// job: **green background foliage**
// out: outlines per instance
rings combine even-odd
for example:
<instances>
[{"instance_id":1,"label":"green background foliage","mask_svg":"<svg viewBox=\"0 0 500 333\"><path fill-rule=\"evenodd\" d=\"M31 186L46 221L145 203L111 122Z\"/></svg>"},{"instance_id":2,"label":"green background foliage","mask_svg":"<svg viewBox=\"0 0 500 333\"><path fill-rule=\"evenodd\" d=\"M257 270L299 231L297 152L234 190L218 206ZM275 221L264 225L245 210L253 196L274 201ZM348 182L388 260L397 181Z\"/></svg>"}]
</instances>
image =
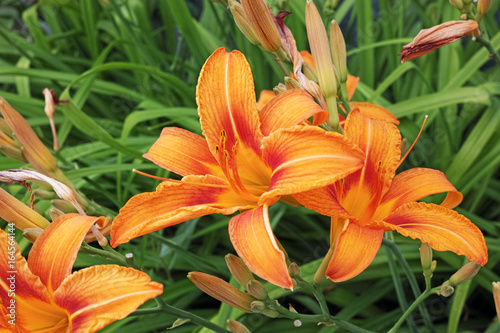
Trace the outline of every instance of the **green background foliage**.
<instances>
[{"instance_id":1,"label":"green background foliage","mask_svg":"<svg viewBox=\"0 0 500 333\"><path fill-rule=\"evenodd\" d=\"M130 0L53 0L22 2L5 0L0 3L0 94L25 117L48 147L52 146L49 122L44 113L43 87L53 88L61 99L71 99L71 103L58 106L55 119L62 148L56 155L62 169L84 195L100 205L100 213L114 216L132 195L153 190L159 182L130 172L134 168L162 177L176 177L141 157L158 137L163 126L177 126L201 134L195 103L195 87L200 69L211 52L222 46L228 50L237 49L244 53L251 65L257 94L263 89L271 89L283 80L282 72L272 56L250 44L237 28L230 13L224 6L208 1L170 0L152 1ZM500 258L500 182L498 168L500 164L500 67L489 58L487 50L469 38L402 65L397 54L420 30L446 21L459 19L460 13L446 1L344 0L333 7L334 1L316 1L326 23L333 18L339 22L346 39L349 72L362 78L353 100L372 102L386 107L401 120L400 129L404 138L413 143L426 114L430 116L421 138L401 168L426 167L442 170L465 198L457 211L471 219L484 233L489 251L489 261L472 282L459 286L452 298L432 297L425 302L426 311L416 311L402 332L500 332L500 327L495 317L491 282L500 280L498 265ZM217 215L196 219L134 240L118 248L121 253L133 253L136 261L153 279L165 285L162 298L166 303L192 312L223 326L227 319L238 319L254 332L342 332L337 328L305 324L295 329L291 320L273 320L258 314L248 315L203 295L186 277L187 271L198 270L229 280L230 276L224 261L224 254L234 253L226 230L229 217ZM332 314L361 327L380 332L387 331L417 295L415 286L424 287L418 250L420 242L393 234L398 251L385 243L369 268L355 279L336 285L326 282L324 291ZM306 209L277 204L270 208L271 224L291 259L300 265L303 278L310 281L328 247L329 219ZM172 325L176 318L169 315L142 315L138 313L105 328L101 332L160 332ZM308 49L304 15L305 0L268 0L275 10L286 9L293 13L284 20L295 36L299 50ZM320 310L312 296L267 286L272 297L278 297L281 304L291 304L301 313L315 313ZM433 280L437 286L465 263L464 258L448 252L434 252L438 263ZM496 50L500 49L499 2L495 1L480 25ZM0 155L0 170L22 167L22 163ZM7 190L29 203L29 194L20 186L8 186ZM104 260L82 255L77 260L78 266L101 264ZM36 207L47 216L50 202L37 200ZM198 328L186 323L173 332L190 332ZM26 255L30 244L22 240L21 245ZM142 308L153 306L151 301Z\"/></svg>"}]
</instances>

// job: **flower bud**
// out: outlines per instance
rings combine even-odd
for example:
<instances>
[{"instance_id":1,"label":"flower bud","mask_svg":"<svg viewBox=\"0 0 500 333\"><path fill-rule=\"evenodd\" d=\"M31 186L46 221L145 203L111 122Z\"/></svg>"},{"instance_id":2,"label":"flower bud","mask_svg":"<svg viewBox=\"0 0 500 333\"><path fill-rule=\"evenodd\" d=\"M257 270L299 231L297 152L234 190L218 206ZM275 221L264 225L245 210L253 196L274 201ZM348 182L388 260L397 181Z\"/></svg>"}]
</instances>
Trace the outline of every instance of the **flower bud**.
<instances>
[{"instance_id":1,"label":"flower bud","mask_svg":"<svg viewBox=\"0 0 500 333\"><path fill-rule=\"evenodd\" d=\"M65 214L64 212L56 208L52 208L49 210L49 214L50 216L52 221L53 221L59 217Z\"/></svg>"},{"instance_id":2,"label":"flower bud","mask_svg":"<svg viewBox=\"0 0 500 333\"><path fill-rule=\"evenodd\" d=\"M494 301L497 315L497 319L499 320L500 323L500 282L493 282L492 284Z\"/></svg>"},{"instance_id":3,"label":"flower bud","mask_svg":"<svg viewBox=\"0 0 500 333\"><path fill-rule=\"evenodd\" d=\"M422 243L420 250L421 263L422 265L424 276L432 276L431 268L432 264L432 248L426 243Z\"/></svg>"},{"instance_id":4,"label":"flower bud","mask_svg":"<svg viewBox=\"0 0 500 333\"><path fill-rule=\"evenodd\" d=\"M225 256L226 263L232 275L241 286L245 288L250 281L255 280L255 278L244 262L238 257L231 254Z\"/></svg>"},{"instance_id":5,"label":"flower bud","mask_svg":"<svg viewBox=\"0 0 500 333\"><path fill-rule=\"evenodd\" d=\"M261 301L254 301L252 302L251 303L251 311L255 313L259 313L263 311L266 307L265 303Z\"/></svg>"},{"instance_id":6,"label":"flower bud","mask_svg":"<svg viewBox=\"0 0 500 333\"><path fill-rule=\"evenodd\" d=\"M489 9L491 5L492 0L478 0L477 7L477 13L476 18L475 18L477 22L480 22L483 16Z\"/></svg>"},{"instance_id":7,"label":"flower bud","mask_svg":"<svg viewBox=\"0 0 500 333\"><path fill-rule=\"evenodd\" d=\"M303 90L302 86L295 80L293 78L286 76L284 79L286 89L289 90L294 89L298 89Z\"/></svg>"},{"instance_id":8,"label":"flower bud","mask_svg":"<svg viewBox=\"0 0 500 333\"><path fill-rule=\"evenodd\" d=\"M228 3L229 8L232 14L236 24L240 30L247 38L251 43L259 47L261 44L255 33L253 31L245 15L245 13L241 4L235 0L229 0Z\"/></svg>"},{"instance_id":9,"label":"flower bud","mask_svg":"<svg viewBox=\"0 0 500 333\"><path fill-rule=\"evenodd\" d=\"M246 312L254 312L250 305L255 302L255 298L248 294L238 289L219 278L200 272L190 272L187 277L201 290L212 297L231 306Z\"/></svg>"},{"instance_id":10,"label":"flower bud","mask_svg":"<svg viewBox=\"0 0 500 333\"><path fill-rule=\"evenodd\" d=\"M281 37L275 22L275 18L263 0L241 0L241 4L243 8L246 18L252 30L262 46L262 47L270 52L278 52L281 48Z\"/></svg>"},{"instance_id":11,"label":"flower bud","mask_svg":"<svg viewBox=\"0 0 500 333\"><path fill-rule=\"evenodd\" d=\"M49 200L53 199L57 197L55 193L56 192L40 189L36 189L34 190L33 191L33 195L37 198L43 200Z\"/></svg>"},{"instance_id":12,"label":"flower bud","mask_svg":"<svg viewBox=\"0 0 500 333\"><path fill-rule=\"evenodd\" d=\"M57 209L65 213L65 214L70 213L77 213L77 211L73 205L72 205L68 202L64 200L58 199L53 199L51 202L52 205Z\"/></svg>"},{"instance_id":13,"label":"flower bud","mask_svg":"<svg viewBox=\"0 0 500 333\"><path fill-rule=\"evenodd\" d=\"M259 300L264 300L269 299L269 297L267 291L264 287L259 281L255 280L251 280L247 283L246 288L247 292L254 297Z\"/></svg>"},{"instance_id":14,"label":"flower bud","mask_svg":"<svg viewBox=\"0 0 500 333\"><path fill-rule=\"evenodd\" d=\"M23 230L27 228L36 228L45 229L50 223L42 216L1 188L0 189L0 217L9 223L14 223L16 228Z\"/></svg>"},{"instance_id":15,"label":"flower bud","mask_svg":"<svg viewBox=\"0 0 500 333\"><path fill-rule=\"evenodd\" d=\"M44 110L46 114L49 119L50 124L53 137L53 149L58 152L60 148L59 144L55 125L54 121L55 109L54 100L55 92L52 90L47 89L49 88L45 88L44 87L43 92L45 99L45 108Z\"/></svg>"},{"instance_id":16,"label":"flower bud","mask_svg":"<svg viewBox=\"0 0 500 333\"><path fill-rule=\"evenodd\" d=\"M300 276L300 269L296 262L292 262L289 266L288 271L289 269L289 275L290 273L291 277L295 277Z\"/></svg>"},{"instance_id":17,"label":"flower bud","mask_svg":"<svg viewBox=\"0 0 500 333\"><path fill-rule=\"evenodd\" d=\"M461 0L449 0L450 4L457 9L461 11L464 7L464 2Z\"/></svg>"},{"instance_id":18,"label":"flower bud","mask_svg":"<svg viewBox=\"0 0 500 333\"><path fill-rule=\"evenodd\" d=\"M45 229L35 228L27 228L23 230L23 235L26 239L32 243L33 243L37 240L44 230Z\"/></svg>"},{"instance_id":19,"label":"flower bud","mask_svg":"<svg viewBox=\"0 0 500 333\"><path fill-rule=\"evenodd\" d=\"M332 20L330 27L330 45L333 62L334 67L336 68L336 72L338 75L338 81L341 83L345 83L347 80L347 73L346 52L346 48L345 41L339 26L335 20Z\"/></svg>"},{"instance_id":20,"label":"flower bud","mask_svg":"<svg viewBox=\"0 0 500 333\"><path fill-rule=\"evenodd\" d=\"M277 95L286 91L287 91L287 89L285 85L286 84L280 83L275 87L273 88L273 92Z\"/></svg>"},{"instance_id":21,"label":"flower bud","mask_svg":"<svg viewBox=\"0 0 500 333\"><path fill-rule=\"evenodd\" d=\"M15 146L3 144L0 144L0 152L6 156L15 160L17 160L23 162L27 162L21 150Z\"/></svg>"},{"instance_id":22,"label":"flower bud","mask_svg":"<svg viewBox=\"0 0 500 333\"><path fill-rule=\"evenodd\" d=\"M478 272L481 267L480 263L474 262L469 262L461 268L454 274L450 277L449 281L451 286L455 286L465 282L473 278Z\"/></svg>"},{"instance_id":23,"label":"flower bud","mask_svg":"<svg viewBox=\"0 0 500 333\"><path fill-rule=\"evenodd\" d=\"M233 320L227 320L227 322L226 322L228 327L231 331L233 333L251 333L250 330L241 323L237 321Z\"/></svg>"}]
</instances>

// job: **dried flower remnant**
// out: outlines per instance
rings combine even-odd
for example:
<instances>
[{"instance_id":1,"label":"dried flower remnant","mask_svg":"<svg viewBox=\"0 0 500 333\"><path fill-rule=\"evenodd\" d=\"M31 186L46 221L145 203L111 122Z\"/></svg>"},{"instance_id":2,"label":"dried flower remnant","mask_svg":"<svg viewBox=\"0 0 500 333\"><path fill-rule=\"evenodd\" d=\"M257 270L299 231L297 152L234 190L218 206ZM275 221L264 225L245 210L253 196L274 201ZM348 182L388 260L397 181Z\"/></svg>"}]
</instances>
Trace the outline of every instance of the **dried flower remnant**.
<instances>
[{"instance_id":1,"label":"dried flower remnant","mask_svg":"<svg viewBox=\"0 0 500 333\"><path fill-rule=\"evenodd\" d=\"M456 41L462 38L472 34L477 31L479 26L477 22L473 20L467 20L465 21L451 21L426 29L421 30L411 43L405 45L400 53L402 63L408 60L416 58L426 54L436 49Z\"/></svg>"}]
</instances>

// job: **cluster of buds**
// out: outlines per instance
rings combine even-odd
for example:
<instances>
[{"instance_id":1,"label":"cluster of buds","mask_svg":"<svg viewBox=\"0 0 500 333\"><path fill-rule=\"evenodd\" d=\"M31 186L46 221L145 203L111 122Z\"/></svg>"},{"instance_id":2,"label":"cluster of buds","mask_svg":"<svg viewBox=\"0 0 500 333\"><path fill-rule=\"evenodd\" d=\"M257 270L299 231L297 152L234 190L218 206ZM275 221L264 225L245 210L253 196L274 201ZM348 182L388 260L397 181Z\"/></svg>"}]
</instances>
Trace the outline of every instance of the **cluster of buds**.
<instances>
[{"instance_id":1,"label":"cluster of buds","mask_svg":"<svg viewBox=\"0 0 500 333\"><path fill-rule=\"evenodd\" d=\"M475 262L469 262L461 268L446 281L442 284L441 289L439 292L440 296L448 297L452 295L454 291L454 287L471 279L476 275L481 267L481 265Z\"/></svg>"},{"instance_id":2,"label":"cluster of buds","mask_svg":"<svg viewBox=\"0 0 500 333\"><path fill-rule=\"evenodd\" d=\"M261 282L257 281L249 269L239 257L229 254L225 257L228 268L235 279L246 291L242 291L225 281L217 277L207 274L199 272L190 272L187 277L201 290L212 297L233 307L248 313L260 313L272 318L278 317L279 313L277 309L278 305L270 299L267 291ZM234 326L240 326L233 323Z\"/></svg>"}]
</instances>

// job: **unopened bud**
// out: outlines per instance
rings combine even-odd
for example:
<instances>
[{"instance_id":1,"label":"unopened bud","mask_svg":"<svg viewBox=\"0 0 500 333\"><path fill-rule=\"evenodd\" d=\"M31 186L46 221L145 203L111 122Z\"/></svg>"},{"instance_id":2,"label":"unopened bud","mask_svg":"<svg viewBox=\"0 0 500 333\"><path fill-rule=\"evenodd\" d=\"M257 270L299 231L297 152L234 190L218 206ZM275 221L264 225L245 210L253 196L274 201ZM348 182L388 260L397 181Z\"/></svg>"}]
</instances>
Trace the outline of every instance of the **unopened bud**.
<instances>
[{"instance_id":1,"label":"unopened bud","mask_svg":"<svg viewBox=\"0 0 500 333\"><path fill-rule=\"evenodd\" d=\"M450 281L446 281L441 287L439 294L444 297L448 297L452 295L454 292L454 288L448 284L449 282Z\"/></svg>"},{"instance_id":2,"label":"unopened bud","mask_svg":"<svg viewBox=\"0 0 500 333\"><path fill-rule=\"evenodd\" d=\"M56 192L40 189L36 189L33 191L33 195L37 198L43 200L50 200L58 197L57 196L55 193Z\"/></svg>"},{"instance_id":3,"label":"unopened bud","mask_svg":"<svg viewBox=\"0 0 500 333\"><path fill-rule=\"evenodd\" d=\"M290 304L289 305L289 311L290 311L294 313L298 313L296 309Z\"/></svg>"},{"instance_id":4,"label":"unopened bud","mask_svg":"<svg viewBox=\"0 0 500 333\"><path fill-rule=\"evenodd\" d=\"M255 278L244 262L238 257L231 254L225 256L226 263L232 275L241 286L245 288L250 281L255 280Z\"/></svg>"},{"instance_id":5,"label":"unopened bud","mask_svg":"<svg viewBox=\"0 0 500 333\"><path fill-rule=\"evenodd\" d=\"M477 10L476 21L480 21L485 13L489 10L492 1L490 0L478 0L477 6Z\"/></svg>"},{"instance_id":6,"label":"unopened bud","mask_svg":"<svg viewBox=\"0 0 500 333\"><path fill-rule=\"evenodd\" d=\"M226 322L228 327L231 331L233 333L251 333L249 329L241 323L237 321L233 320L227 320L227 322Z\"/></svg>"},{"instance_id":7,"label":"unopened bud","mask_svg":"<svg viewBox=\"0 0 500 333\"><path fill-rule=\"evenodd\" d=\"M318 82L318 78L316 70L311 65L307 63L303 63L303 65L302 69L304 74L308 79L313 81L317 83Z\"/></svg>"},{"instance_id":8,"label":"unopened bud","mask_svg":"<svg viewBox=\"0 0 500 333\"><path fill-rule=\"evenodd\" d=\"M64 212L56 208L52 208L49 210L49 214L50 216L52 221L53 221L59 217L65 214Z\"/></svg>"},{"instance_id":9,"label":"unopened bud","mask_svg":"<svg viewBox=\"0 0 500 333\"><path fill-rule=\"evenodd\" d=\"M296 262L292 262L289 266L288 271L289 269L289 275L290 273L291 277L295 277L300 276L300 269Z\"/></svg>"},{"instance_id":10,"label":"unopened bud","mask_svg":"<svg viewBox=\"0 0 500 333\"><path fill-rule=\"evenodd\" d=\"M255 300L255 298L248 294L238 289L221 279L201 272L190 272L187 277L201 290L207 294L231 306L246 312L253 312L251 305Z\"/></svg>"},{"instance_id":11,"label":"unopened bud","mask_svg":"<svg viewBox=\"0 0 500 333\"><path fill-rule=\"evenodd\" d=\"M252 312L257 313L259 313L263 311L266 307L265 303L261 301L252 301L250 307Z\"/></svg>"},{"instance_id":12,"label":"unopened bud","mask_svg":"<svg viewBox=\"0 0 500 333\"><path fill-rule=\"evenodd\" d=\"M422 243L421 247L420 248L420 252L421 262L423 270L425 276L431 276L432 274L430 272L432 264L432 248L426 243Z\"/></svg>"},{"instance_id":13,"label":"unopened bud","mask_svg":"<svg viewBox=\"0 0 500 333\"><path fill-rule=\"evenodd\" d=\"M494 301L497 314L497 318L499 321L500 323L500 282L493 282L492 285Z\"/></svg>"},{"instance_id":14,"label":"unopened bud","mask_svg":"<svg viewBox=\"0 0 500 333\"><path fill-rule=\"evenodd\" d=\"M0 144L0 152L4 154L6 156L15 160L17 160L23 162L27 162L21 150L18 148L12 145Z\"/></svg>"},{"instance_id":15,"label":"unopened bud","mask_svg":"<svg viewBox=\"0 0 500 333\"><path fill-rule=\"evenodd\" d=\"M347 74L346 51L346 47L344 38L341 30L338 24L335 20L332 20L330 27L330 45L333 62L335 68L338 75L338 81L341 83L345 83L347 80Z\"/></svg>"},{"instance_id":16,"label":"unopened bud","mask_svg":"<svg viewBox=\"0 0 500 333\"><path fill-rule=\"evenodd\" d=\"M260 42L263 48L271 52L279 52L281 49L281 38L272 13L263 0L240 0L247 20L254 33Z\"/></svg>"},{"instance_id":17,"label":"unopened bud","mask_svg":"<svg viewBox=\"0 0 500 333\"><path fill-rule=\"evenodd\" d=\"M33 243L37 240L44 230L39 228L27 228L23 230L23 235L26 239L32 243Z\"/></svg>"},{"instance_id":18,"label":"unopened bud","mask_svg":"<svg viewBox=\"0 0 500 333\"><path fill-rule=\"evenodd\" d=\"M279 83L276 87L273 88L274 93L277 95L286 91L287 91L287 89L285 85L283 83Z\"/></svg>"},{"instance_id":19,"label":"unopened bud","mask_svg":"<svg viewBox=\"0 0 500 333\"><path fill-rule=\"evenodd\" d=\"M58 152L60 148L59 144L55 125L54 121L55 109L54 99L55 93L53 90L48 90L50 89L46 88L42 90L45 98L45 108L44 110L49 120L53 137L53 149Z\"/></svg>"},{"instance_id":20,"label":"unopened bud","mask_svg":"<svg viewBox=\"0 0 500 333\"><path fill-rule=\"evenodd\" d=\"M77 211L75 207L70 203L64 200L58 199L53 199L51 202L54 207L63 212L66 214L67 213L77 213Z\"/></svg>"},{"instance_id":21,"label":"unopened bud","mask_svg":"<svg viewBox=\"0 0 500 333\"><path fill-rule=\"evenodd\" d=\"M246 288L247 292L254 297L259 300L264 300L269 299L269 297L267 291L264 287L259 281L255 280L251 280L247 283Z\"/></svg>"},{"instance_id":22,"label":"unopened bud","mask_svg":"<svg viewBox=\"0 0 500 333\"><path fill-rule=\"evenodd\" d=\"M251 43L259 47L261 44L255 33L253 31L245 15L245 13L241 4L235 0L229 0L228 3L229 8L232 14L236 24L240 30L247 38Z\"/></svg>"},{"instance_id":23,"label":"unopened bud","mask_svg":"<svg viewBox=\"0 0 500 333\"><path fill-rule=\"evenodd\" d=\"M23 230L27 228L39 228L44 229L49 226L50 223L45 218L29 207L11 195L0 187L0 217L9 223L13 223L17 229Z\"/></svg>"},{"instance_id":24,"label":"unopened bud","mask_svg":"<svg viewBox=\"0 0 500 333\"><path fill-rule=\"evenodd\" d=\"M286 76L284 79L286 89L288 90L295 89L303 89L302 87L297 81L290 77Z\"/></svg>"},{"instance_id":25,"label":"unopened bud","mask_svg":"<svg viewBox=\"0 0 500 333\"><path fill-rule=\"evenodd\" d=\"M464 2L461 0L449 0L450 4L457 9L461 11L464 7Z\"/></svg>"},{"instance_id":26,"label":"unopened bud","mask_svg":"<svg viewBox=\"0 0 500 333\"><path fill-rule=\"evenodd\" d=\"M450 277L449 281L451 286L455 286L465 282L473 278L478 272L481 267L480 263L474 262L469 262L461 268L454 274Z\"/></svg>"}]
</instances>

